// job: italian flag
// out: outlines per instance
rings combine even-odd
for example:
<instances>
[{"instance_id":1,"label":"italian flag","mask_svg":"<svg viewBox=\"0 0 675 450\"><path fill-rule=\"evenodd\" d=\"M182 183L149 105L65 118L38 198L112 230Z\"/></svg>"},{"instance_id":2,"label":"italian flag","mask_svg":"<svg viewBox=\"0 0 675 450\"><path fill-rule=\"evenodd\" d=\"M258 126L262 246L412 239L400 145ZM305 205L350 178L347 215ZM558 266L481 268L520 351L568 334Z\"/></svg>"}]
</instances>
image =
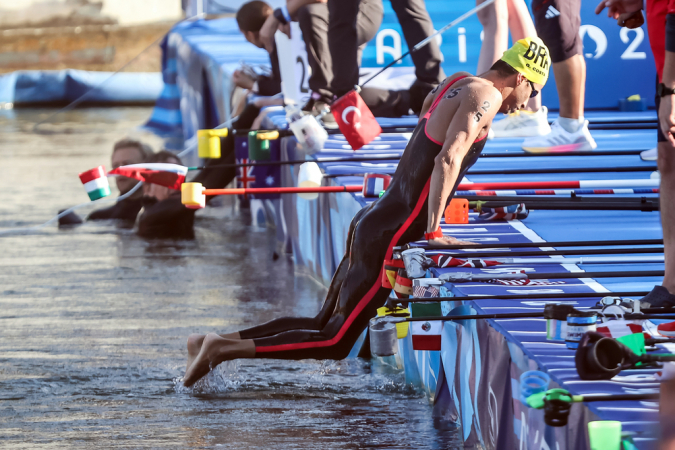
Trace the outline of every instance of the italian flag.
<instances>
[{"instance_id":1,"label":"italian flag","mask_svg":"<svg viewBox=\"0 0 675 450\"><path fill-rule=\"evenodd\" d=\"M185 181L186 176L188 169L187 167L175 164L163 163L145 163L141 164L136 164L121 166L109 172L110 175L119 175L145 182L159 185L167 187L171 189L180 190L181 186Z\"/></svg>"},{"instance_id":2,"label":"italian flag","mask_svg":"<svg viewBox=\"0 0 675 450\"><path fill-rule=\"evenodd\" d=\"M94 201L107 196L111 194L109 185L105 170L103 166L97 166L99 167L80 173L79 177L91 201Z\"/></svg>"},{"instance_id":3,"label":"italian flag","mask_svg":"<svg viewBox=\"0 0 675 450\"><path fill-rule=\"evenodd\" d=\"M414 350L441 351L441 333L443 326L443 321L412 321L412 342ZM441 317L442 315L440 303L412 303L410 308L412 318L421 317L436 316Z\"/></svg>"}]
</instances>

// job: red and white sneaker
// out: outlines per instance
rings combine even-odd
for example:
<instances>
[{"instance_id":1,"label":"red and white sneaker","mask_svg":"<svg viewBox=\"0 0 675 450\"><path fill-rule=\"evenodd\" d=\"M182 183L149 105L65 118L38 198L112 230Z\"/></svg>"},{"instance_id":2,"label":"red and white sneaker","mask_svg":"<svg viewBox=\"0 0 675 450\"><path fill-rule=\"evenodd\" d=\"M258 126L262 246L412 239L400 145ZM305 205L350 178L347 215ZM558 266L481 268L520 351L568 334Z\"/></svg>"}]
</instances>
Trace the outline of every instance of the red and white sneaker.
<instances>
[{"instance_id":1,"label":"red and white sneaker","mask_svg":"<svg viewBox=\"0 0 675 450\"><path fill-rule=\"evenodd\" d=\"M671 337L675 337L675 322L669 322L667 323L663 323L658 325L657 328L658 333L664 336Z\"/></svg>"}]
</instances>

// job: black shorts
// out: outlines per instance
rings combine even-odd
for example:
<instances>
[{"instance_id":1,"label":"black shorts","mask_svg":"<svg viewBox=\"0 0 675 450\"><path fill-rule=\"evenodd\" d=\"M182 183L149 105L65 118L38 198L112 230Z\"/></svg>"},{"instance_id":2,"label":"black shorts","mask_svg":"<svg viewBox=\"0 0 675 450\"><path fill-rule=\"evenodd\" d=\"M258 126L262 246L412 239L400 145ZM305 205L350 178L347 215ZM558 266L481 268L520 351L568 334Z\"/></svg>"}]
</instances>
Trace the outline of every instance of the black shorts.
<instances>
[{"instance_id":1,"label":"black shorts","mask_svg":"<svg viewBox=\"0 0 675 450\"><path fill-rule=\"evenodd\" d=\"M583 42L579 34L581 20L580 16L581 0L532 0L532 7L537 34L547 46L553 63L562 62L573 56L583 54Z\"/></svg>"},{"instance_id":2,"label":"black shorts","mask_svg":"<svg viewBox=\"0 0 675 450\"><path fill-rule=\"evenodd\" d=\"M655 95L655 103L657 115L657 142L667 142L668 140L663 134L661 130L660 123L660 117L658 117L659 113L661 96ZM658 87L659 82L659 78L657 74L656 81L656 87Z\"/></svg>"}]
</instances>

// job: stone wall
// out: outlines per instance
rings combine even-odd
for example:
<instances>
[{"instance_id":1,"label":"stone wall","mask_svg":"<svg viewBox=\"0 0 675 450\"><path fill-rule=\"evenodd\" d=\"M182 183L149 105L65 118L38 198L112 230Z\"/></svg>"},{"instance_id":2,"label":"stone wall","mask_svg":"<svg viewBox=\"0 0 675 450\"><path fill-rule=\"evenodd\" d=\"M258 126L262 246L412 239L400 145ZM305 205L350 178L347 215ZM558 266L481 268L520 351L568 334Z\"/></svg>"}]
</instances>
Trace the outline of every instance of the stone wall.
<instances>
[{"instance_id":1,"label":"stone wall","mask_svg":"<svg viewBox=\"0 0 675 450\"><path fill-rule=\"evenodd\" d=\"M81 0L0 0L0 73L22 70L56 70L68 68L87 70L115 71L168 32L172 25L182 18L181 0L103 0L99 1ZM127 71L157 71L161 70L159 46L153 46L130 65Z\"/></svg>"}]
</instances>

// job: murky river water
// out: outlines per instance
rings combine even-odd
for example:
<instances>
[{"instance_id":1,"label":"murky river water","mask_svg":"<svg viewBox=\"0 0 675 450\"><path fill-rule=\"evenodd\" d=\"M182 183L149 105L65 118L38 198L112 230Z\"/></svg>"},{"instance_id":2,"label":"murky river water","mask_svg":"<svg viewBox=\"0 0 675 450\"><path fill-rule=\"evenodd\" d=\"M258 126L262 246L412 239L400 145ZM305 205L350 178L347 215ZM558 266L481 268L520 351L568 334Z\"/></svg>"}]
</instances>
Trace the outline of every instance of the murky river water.
<instances>
[{"instance_id":1,"label":"murky river water","mask_svg":"<svg viewBox=\"0 0 675 450\"><path fill-rule=\"evenodd\" d=\"M53 226L26 235L0 236L0 448L295 448L330 449L353 448L455 448L456 431L433 420L428 401L406 385L401 375L381 372L368 361L354 359L337 362L248 360L225 364L194 392L180 387L186 359L185 341L190 332L231 331L285 315L314 315L321 303L326 289L306 276L296 274L290 258L272 259L274 233L248 225L247 216L228 205L199 212L194 241L146 241L110 224L92 223L64 231ZM76 174L103 163L107 165L113 142L144 121L151 112L145 108L86 109L62 114L36 134L31 126L52 112L46 110L0 111L0 194L0 229L38 224L53 216L56 211L88 200Z\"/></svg>"}]
</instances>

